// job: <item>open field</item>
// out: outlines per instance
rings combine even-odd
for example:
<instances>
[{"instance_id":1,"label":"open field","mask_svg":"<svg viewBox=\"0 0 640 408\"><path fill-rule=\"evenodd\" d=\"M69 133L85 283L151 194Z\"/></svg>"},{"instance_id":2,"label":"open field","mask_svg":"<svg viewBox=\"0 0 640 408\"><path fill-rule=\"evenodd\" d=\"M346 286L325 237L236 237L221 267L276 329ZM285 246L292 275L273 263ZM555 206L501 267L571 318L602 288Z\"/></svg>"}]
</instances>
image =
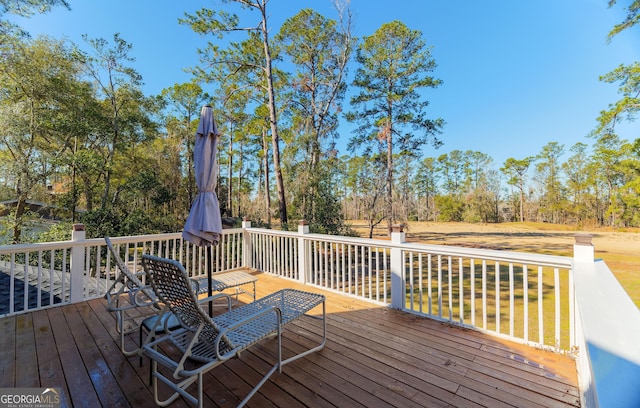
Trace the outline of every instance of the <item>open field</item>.
<instances>
[{"instance_id":1,"label":"open field","mask_svg":"<svg viewBox=\"0 0 640 408\"><path fill-rule=\"evenodd\" d=\"M640 307L640 229L620 231L616 231L608 229L578 230L570 226L535 223L512 223L490 224L415 222L409 222L405 229L408 241L445 245L456 245L468 247L509 250L569 256L573 256L574 233L579 232L587 232L593 234L593 241L596 257L604 260L638 307ZM366 221L348 221L353 230L363 237L369 236ZM387 238L386 225L382 225L374 230L374 238Z\"/></svg>"}]
</instances>

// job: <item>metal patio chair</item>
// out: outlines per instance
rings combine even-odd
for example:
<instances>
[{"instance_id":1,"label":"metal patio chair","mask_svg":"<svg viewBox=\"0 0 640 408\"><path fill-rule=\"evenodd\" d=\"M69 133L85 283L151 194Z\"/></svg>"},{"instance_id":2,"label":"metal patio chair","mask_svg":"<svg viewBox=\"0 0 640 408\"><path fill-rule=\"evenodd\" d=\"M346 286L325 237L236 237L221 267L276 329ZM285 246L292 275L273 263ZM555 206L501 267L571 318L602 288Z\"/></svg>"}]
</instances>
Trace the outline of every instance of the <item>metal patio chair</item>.
<instances>
[{"instance_id":1,"label":"metal patio chair","mask_svg":"<svg viewBox=\"0 0 640 408\"><path fill-rule=\"evenodd\" d=\"M214 317L210 317L198 300L196 293L189 284L186 271L179 262L143 254L142 263L154 291L165 305L164 312L173 313L182 327L162 334L148 336L141 349L141 354L152 359L151 369L153 377L154 401L161 406L166 406L181 396L199 407L203 407L203 375L213 368L238 355L243 351L266 338L277 337L276 362L238 406L243 406L271 376L276 370L281 371L284 365L324 348L326 340L326 312L324 295L289 289L282 290ZM281 333L285 325L306 314L318 305L322 305L323 332L321 342L315 347L283 360ZM158 379L174 392L169 397L161 401L158 396ZM197 395L193 395L186 390L197 381ZM213 299L225 295L219 292ZM164 368L159 372L158 364Z\"/></svg>"},{"instance_id":2,"label":"metal patio chair","mask_svg":"<svg viewBox=\"0 0 640 408\"><path fill-rule=\"evenodd\" d=\"M149 327L154 326L157 319L161 317L160 326L166 330L170 330L180 325L171 315L167 314L160 316L160 312L163 306L150 285L144 283L142 278L146 276L144 271L132 272L120 256L109 237L105 237L105 243L115 262L119 273L117 278L105 294L107 301L106 309L116 315L116 329L119 335L119 342L122 353L126 356L138 355L140 347L130 350L125 350L125 335L139 330L139 344L142 344L142 337L143 331L149 331ZM190 278L190 283L195 290L200 291L200 284L198 280ZM160 331L159 327L156 332Z\"/></svg>"},{"instance_id":3,"label":"metal patio chair","mask_svg":"<svg viewBox=\"0 0 640 408\"><path fill-rule=\"evenodd\" d=\"M144 271L135 273L130 270L120 256L109 237L104 237L108 249L117 266L119 272L118 276L106 293L107 304L106 309L115 314L116 320L116 329L119 335L119 342L122 353L127 356L137 355L140 347L130 350L125 349L125 335L140 330L140 326L145 319L159 314L162 308L157 297L150 286L143 283Z\"/></svg>"}]
</instances>

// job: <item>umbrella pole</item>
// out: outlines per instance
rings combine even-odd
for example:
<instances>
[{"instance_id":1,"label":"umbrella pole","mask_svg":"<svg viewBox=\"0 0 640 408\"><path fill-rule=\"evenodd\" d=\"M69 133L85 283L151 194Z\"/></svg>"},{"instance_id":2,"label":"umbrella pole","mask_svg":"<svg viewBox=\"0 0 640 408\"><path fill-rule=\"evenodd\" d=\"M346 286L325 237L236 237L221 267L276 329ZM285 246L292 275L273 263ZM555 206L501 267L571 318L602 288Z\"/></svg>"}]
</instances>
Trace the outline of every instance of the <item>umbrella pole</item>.
<instances>
[{"instance_id":1,"label":"umbrella pole","mask_svg":"<svg viewBox=\"0 0 640 408\"><path fill-rule=\"evenodd\" d=\"M212 297L212 245L206 246L207 268L208 290L208 297ZM213 306L211 301L208 302L209 312L209 316L213 316Z\"/></svg>"}]
</instances>

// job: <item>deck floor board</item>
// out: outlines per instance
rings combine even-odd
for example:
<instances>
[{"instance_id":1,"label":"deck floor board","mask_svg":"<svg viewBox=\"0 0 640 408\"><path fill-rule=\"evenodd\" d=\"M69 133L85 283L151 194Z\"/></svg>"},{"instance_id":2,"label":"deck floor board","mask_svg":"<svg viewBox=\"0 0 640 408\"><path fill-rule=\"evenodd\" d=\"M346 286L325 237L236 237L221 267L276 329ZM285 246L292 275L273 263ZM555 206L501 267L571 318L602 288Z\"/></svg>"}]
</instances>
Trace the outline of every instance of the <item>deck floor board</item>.
<instances>
[{"instance_id":1,"label":"deck floor board","mask_svg":"<svg viewBox=\"0 0 640 408\"><path fill-rule=\"evenodd\" d=\"M579 407L579 402L575 363L571 358L500 339L489 335L391 309L333 292L328 292L264 274L258 274L257 296L261 297L285 287L321 292L327 294L328 340L325 349L285 366L282 373L276 373L248 403L247 407L461 407ZM0 319L0 387L34 386L39 387L57 387L62 390L62 406L77 407L151 407L155 406L149 379L149 361L140 366L137 356L127 358L120 352L114 317L106 311L104 298ZM206 407L235 407L274 362L274 339L267 339L233 359L207 373L204 389ZM320 321L304 318L292 322L283 333L284 357L303 350L319 340L321 329ZM138 343L137 332L127 336L127 347L132 348ZM180 398L169 406L179 408L191 406ZM251 301L249 296L240 294L238 302ZM321 311L317 307L312 313L318 315Z\"/></svg>"}]
</instances>

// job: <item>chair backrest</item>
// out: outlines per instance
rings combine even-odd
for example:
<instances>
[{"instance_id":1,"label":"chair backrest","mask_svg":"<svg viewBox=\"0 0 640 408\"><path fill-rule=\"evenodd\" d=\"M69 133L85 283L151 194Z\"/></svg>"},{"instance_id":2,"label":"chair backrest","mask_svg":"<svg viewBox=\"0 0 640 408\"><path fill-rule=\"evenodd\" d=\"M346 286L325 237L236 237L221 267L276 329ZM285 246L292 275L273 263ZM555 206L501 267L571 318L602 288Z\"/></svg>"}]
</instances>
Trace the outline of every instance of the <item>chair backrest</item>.
<instances>
[{"instance_id":1,"label":"chair backrest","mask_svg":"<svg viewBox=\"0 0 640 408\"><path fill-rule=\"evenodd\" d=\"M198 302L197 294L193 289L187 273L182 264L175 260L144 254L142 258L143 267L154 291L161 301L167 305L184 327L195 332L202 324L205 328L201 333L202 340L214 341L220 332L220 328L212 320ZM223 336L220 347L221 355L232 348L229 339Z\"/></svg>"},{"instance_id":2,"label":"chair backrest","mask_svg":"<svg viewBox=\"0 0 640 408\"><path fill-rule=\"evenodd\" d=\"M128 288L129 297L135 297L137 293L142 292L151 303L157 301L157 296L150 290L148 286L143 283L127 266L118 253L109 237L105 237L105 243L117 265L119 271L119 275L107 292L107 297L116 290L118 284L124 285L117 291L120 293L124 291L124 288ZM130 303L134 304L135 300L131 298Z\"/></svg>"},{"instance_id":3,"label":"chair backrest","mask_svg":"<svg viewBox=\"0 0 640 408\"><path fill-rule=\"evenodd\" d=\"M123 283L128 285L130 287L133 285L141 289L144 285L129 269L119 255L118 251L114 247L109 237L104 237L106 245L115 261L120 272L120 274L117 280Z\"/></svg>"}]
</instances>

